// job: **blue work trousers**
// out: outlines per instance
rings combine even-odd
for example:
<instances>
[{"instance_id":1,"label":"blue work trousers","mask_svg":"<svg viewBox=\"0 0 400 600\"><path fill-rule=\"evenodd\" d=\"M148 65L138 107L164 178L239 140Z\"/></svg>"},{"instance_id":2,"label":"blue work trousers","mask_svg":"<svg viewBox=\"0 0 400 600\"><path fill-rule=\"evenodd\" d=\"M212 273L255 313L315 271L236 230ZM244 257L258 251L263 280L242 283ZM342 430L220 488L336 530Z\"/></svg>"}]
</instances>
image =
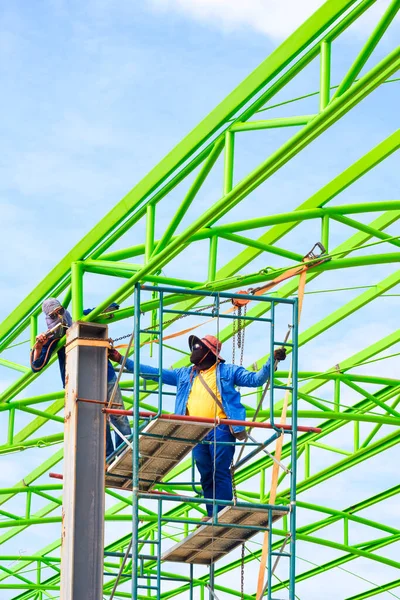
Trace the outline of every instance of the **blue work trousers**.
<instances>
[{"instance_id":1,"label":"blue work trousers","mask_svg":"<svg viewBox=\"0 0 400 600\"><path fill-rule=\"evenodd\" d=\"M117 430L121 432L125 437L129 437L131 434L131 430L128 418L126 415L110 415L110 420ZM108 419L107 418L106 429L106 459L114 452L114 445ZM119 408L124 409L123 399L119 387L117 387L113 402L113 408ZM113 381L109 381L107 385L107 402L110 398L115 384L116 378ZM116 431L114 431L115 443L115 449L117 449L124 441Z\"/></svg>"},{"instance_id":2,"label":"blue work trousers","mask_svg":"<svg viewBox=\"0 0 400 600\"><path fill-rule=\"evenodd\" d=\"M193 449L193 454L197 468L200 473L200 479L204 497L209 498L231 501L233 496L232 489L232 479L230 469L235 449L235 445L223 444L218 444L218 442L235 442L235 438L230 431L228 425L219 425L208 433L204 439L206 441L214 442L214 435L216 443L206 444L199 444ZM207 514L212 517L213 505L206 504ZM216 511L222 510L226 506L218 505Z\"/></svg>"}]
</instances>

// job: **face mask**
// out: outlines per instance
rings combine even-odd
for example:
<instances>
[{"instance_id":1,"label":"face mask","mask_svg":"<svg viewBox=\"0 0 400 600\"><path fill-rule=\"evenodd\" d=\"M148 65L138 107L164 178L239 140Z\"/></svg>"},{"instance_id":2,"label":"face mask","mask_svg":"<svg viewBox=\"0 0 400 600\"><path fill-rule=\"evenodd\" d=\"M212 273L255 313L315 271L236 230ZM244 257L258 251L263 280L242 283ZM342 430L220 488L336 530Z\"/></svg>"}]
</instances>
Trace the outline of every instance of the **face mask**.
<instances>
[{"instance_id":1,"label":"face mask","mask_svg":"<svg viewBox=\"0 0 400 600\"><path fill-rule=\"evenodd\" d=\"M46 315L46 322L48 329L51 329L57 325L62 325L69 328L72 324L72 319L70 313L61 306Z\"/></svg>"},{"instance_id":2,"label":"face mask","mask_svg":"<svg viewBox=\"0 0 400 600\"><path fill-rule=\"evenodd\" d=\"M192 347L191 349L192 351L190 357L190 362L193 364L198 365L209 351L204 345L198 342L195 342Z\"/></svg>"}]
</instances>

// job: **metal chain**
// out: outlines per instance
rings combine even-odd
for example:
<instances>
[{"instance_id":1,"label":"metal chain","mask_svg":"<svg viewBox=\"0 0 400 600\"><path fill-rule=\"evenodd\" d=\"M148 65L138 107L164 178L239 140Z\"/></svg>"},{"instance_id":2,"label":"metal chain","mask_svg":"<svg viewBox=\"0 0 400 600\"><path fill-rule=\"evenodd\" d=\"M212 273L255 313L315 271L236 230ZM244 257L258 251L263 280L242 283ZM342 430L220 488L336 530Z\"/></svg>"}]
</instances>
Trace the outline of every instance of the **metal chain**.
<instances>
[{"instance_id":1,"label":"metal chain","mask_svg":"<svg viewBox=\"0 0 400 600\"><path fill-rule=\"evenodd\" d=\"M164 327L179 320L188 316L189 315L183 314L166 321L162 322L163 327ZM206 310L214 308L214 303L209 305L202 307L193 311L200 314ZM111 342L116 342L130 337L131 333L112 339L110 338ZM155 324L143 329L143 333L147 330L153 330L159 324ZM219 303L223 304L231 301L230 299L226 299Z\"/></svg>"},{"instance_id":2,"label":"metal chain","mask_svg":"<svg viewBox=\"0 0 400 600\"><path fill-rule=\"evenodd\" d=\"M241 321L242 325L241 338L241 343L240 350L241 348L240 361L240 366L243 366L244 352L245 332L246 331L245 326L245 321ZM243 311L243 316L246 316L247 309L247 305L245 305Z\"/></svg>"},{"instance_id":3,"label":"metal chain","mask_svg":"<svg viewBox=\"0 0 400 600\"><path fill-rule=\"evenodd\" d=\"M241 552L241 600L244 600L244 578L245 558L245 545L243 542Z\"/></svg>"},{"instance_id":4,"label":"metal chain","mask_svg":"<svg viewBox=\"0 0 400 600\"><path fill-rule=\"evenodd\" d=\"M245 317L247 312L247 304L243 307L237 307L237 314L238 318L233 320L232 329L233 333L232 338L232 364L236 364L235 363L236 344L239 350L240 348L240 366L243 366L244 354L245 330L245 323L241 316Z\"/></svg>"},{"instance_id":5,"label":"metal chain","mask_svg":"<svg viewBox=\"0 0 400 600\"><path fill-rule=\"evenodd\" d=\"M230 468L230 470L232 485L233 499L235 505L237 502L237 492L235 480L234 468L233 459Z\"/></svg>"},{"instance_id":6,"label":"metal chain","mask_svg":"<svg viewBox=\"0 0 400 600\"><path fill-rule=\"evenodd\" d=\"M116 342L121 340L124 339L128 338L132 335L131 334L130 332L129 334L118 337L111 340L112 342Z\"/></svg>"},{"instance_id":7,"label":"metal chain","mask_svg":"<svg viewBox=\"0 0 400 600\"><path fill-rule=\"evenodd\" d=\"M232 364L235 364L235 360L236 342L236 320L234 317L232 325L232 333L233 331L232 340ZM235 317L236 310L235 308L234 315Z\"/></svg>"},{"instance_id":8,"label":"metal chain","mask_svg":"<svg viewBox=\"0 0 400 600\"><path fill-rule=\"evenodd\" d=\"M238 319L237 323L238 327L237 338L237 345L240 350L242 346L242 322L241 318L242 314L242 306L239 306L238 309Z\"/></svg>"}]
</instances>

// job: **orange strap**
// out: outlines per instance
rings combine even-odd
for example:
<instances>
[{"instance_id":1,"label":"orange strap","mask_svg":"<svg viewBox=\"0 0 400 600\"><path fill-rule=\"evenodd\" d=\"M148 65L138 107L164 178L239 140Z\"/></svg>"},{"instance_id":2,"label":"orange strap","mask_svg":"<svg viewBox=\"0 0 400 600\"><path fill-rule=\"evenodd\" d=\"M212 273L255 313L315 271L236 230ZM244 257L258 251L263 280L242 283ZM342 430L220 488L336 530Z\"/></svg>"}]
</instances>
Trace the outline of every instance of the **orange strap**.
<instances>
[{"instance_id":1,"label":"orange strap","mask_svg":"<svg viewBox=\"0 0 400 600\"><path fill-rule=\"evenodd\" d=\"M275 457L276 461L273 462L271 485L269 497L269 504L275 504L276 500L278 483L279 469L279 463L281 459L284 437L283 430L281 436L276 440ZM268 554L268 532L264 532L264 536L262 552L259 569L256 600L261 600L264 589L264 582L265 572ZM300 322L301 313L303 305L304 294L306 281L307 269L303 269L300 273L298 292L298 322ZM280 424L286 424L287 412L289 404L290 390L286 390L283 403ZM290 386L292 377L292 363L288 375L288 386ZM269 522L269 528L273 524Z\"/></svg>"},{"instance_id":2,"label":"orange strap","mask_svg":"<svg viewBox=\"0 0 400 600\"><path fill-rule=\"evenodd\" d=\"M312 262L313 264L296 267L285 272L277 277L266 285L256 289L250 295L258 296L271 289L283 281L300 274L300 279L304 274L304 278L309 269L321 263ZM219 317L214 317L197 325L168 335L162 338L163 342L186 334L200 327L217 319ZM236 309L237 305L235 305L221 314L228 314L232 312ZM144 344L159 343L159 339L155 339L146 341ZM122 344L114 347L117 349L127 348L127 344ZM300 295L299 298L299 315L301 311L300 306ZM238 293L246 293L244 290Z\"/></svg>"},{"instance_id":3,"label":"orange strap","mask_svg":"<svg viewBox=\"0 0 400 600\"><path fill-rule=\"evenodd\" d=\"M217 317L213 317L199 324L189 328L168 335L163 337L162 340L163 342L176 337L187 334L201 326L208 323L213 321ZM159 343L159 339L147 340L143 345L154 343ZM128 344L123 344L115 346L116 349L123 348L127 348ZM230 312L233 309L229 309Z\"/></svg>"}]
</instances>

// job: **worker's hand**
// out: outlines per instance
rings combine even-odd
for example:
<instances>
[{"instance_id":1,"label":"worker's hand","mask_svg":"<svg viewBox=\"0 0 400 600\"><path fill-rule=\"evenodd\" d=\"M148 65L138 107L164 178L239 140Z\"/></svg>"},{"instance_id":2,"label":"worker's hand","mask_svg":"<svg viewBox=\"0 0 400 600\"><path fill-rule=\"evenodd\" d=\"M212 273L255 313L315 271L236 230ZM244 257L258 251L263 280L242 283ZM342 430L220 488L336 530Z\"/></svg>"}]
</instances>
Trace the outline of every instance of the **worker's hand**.
<instances>
[{"instance_id":1,"label":"worker's hand","mask_svg":"<svg viewBox=\"0 0 400 600\"><path fill-rule=\"evenodd\" d=\"M114 310L118 310L120 307L120 305L114 302L108 306L104 312L110 312Z\"/></svg>"},{"instance_id":2,"label":"worker's hand","mask_svg":"<svg viewBox=\"0 0 400 600\"><path fill-rule=\"evenodd\" d=\"M277 348L274 352L274 357L275 361L282 361L286 359L286 349L283 347L279 347L281 348Z\"/></svg>"},{"instance_id":3,"label":"worker's hand","mask_svg":"<svg viewBox=\"0 0 400 600\"><path fill-rule=\"evenodd\" d=\"M122 356L115 348L112 348L108 350L108 358L114 362L121 363L123 357Z\"/></svg>"},{"instance_id":4,"label":"worker's hand","mask_svg":"<svg viewBox=\"0 0 400 600\"><path fill-rule=\"evenodd\" d=\"M36 339L35 348L40 350L47 341L47 337L46 334L42 333L37 336L36 335Z\"/></svg>"},{"instance_id":5,"label":"worker's hand","mask_svg":"<svg viewBox=\"0 0 400 600\"><path fill-rule=\"evenodd\" d=\"M112 302L103 312L103 313L107 313L107 317L108 319L112 319L114 316L114 311L119 309L120 307L120 305L116 303Z\"/></svg>"}]
</instances>

